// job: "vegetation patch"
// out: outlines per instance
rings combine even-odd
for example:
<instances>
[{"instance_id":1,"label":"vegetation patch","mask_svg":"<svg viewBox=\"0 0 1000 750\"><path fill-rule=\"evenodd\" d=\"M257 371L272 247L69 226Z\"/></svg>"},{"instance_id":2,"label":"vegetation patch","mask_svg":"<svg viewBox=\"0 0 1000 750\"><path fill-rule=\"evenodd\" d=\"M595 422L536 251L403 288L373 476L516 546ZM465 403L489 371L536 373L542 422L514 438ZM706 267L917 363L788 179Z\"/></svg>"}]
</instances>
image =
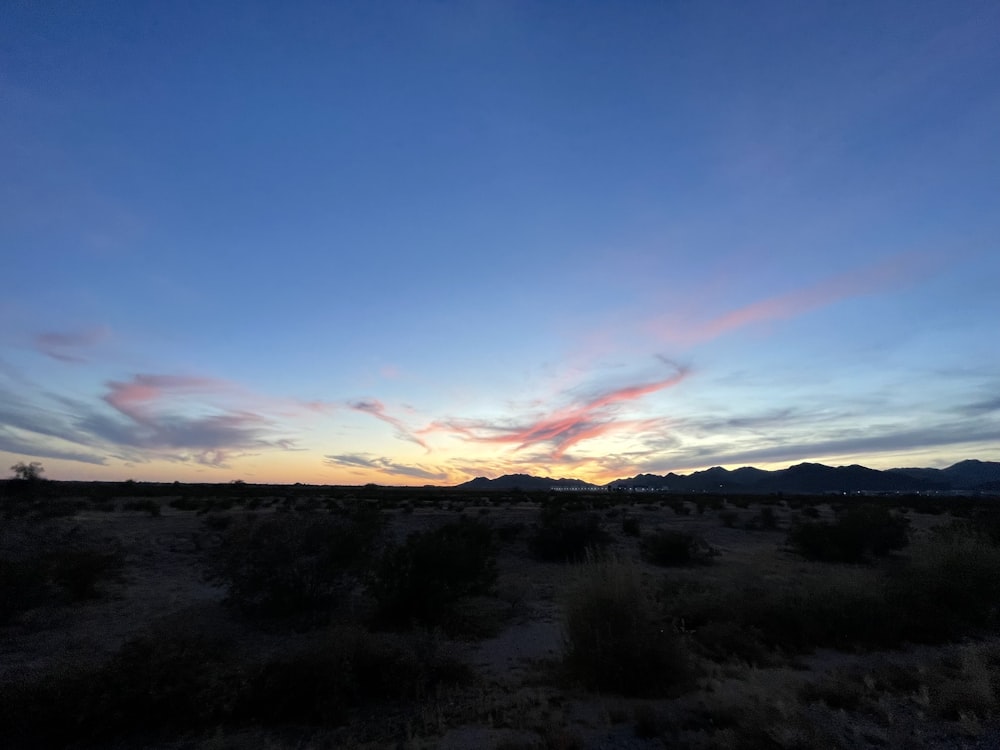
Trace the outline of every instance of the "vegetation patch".
<instances>
[{"instance_id":1,"label":"vegetation patch","mask_svg":"<svg viewBox=\"0 0 1000 750\"><path fill-rule=\"evenodd\" d=\"M835 522L803 522L793 527L788 536L788 543L807 559L835 562L859 563L874 557L881 557L905 547L909 542L907 533L908 519L880 505L863 505L853 507L840 514Z\"/></svg>"},{"instance_id":2,"label":"vegetation patch","mask_svg":"<svg viewBox=\"0 0 1000 750\"><path fill-rule=\"evenodd\" d=\"M402 545L390 545L380 557L369 580L369 590L375 600L379 623L394 627L448 625L454 618L459 601L465 597L490 593L496 581L497 573L492 529L483 522L466 517L431 531L412 533Z\"/></svg>"},{"instance_id":3,"label":"vegetation patch","mask_svg":"<svg viewBox=\"0 0 1000 750\"><path fill-rule=\"evenodd\" d=\"M643 697L664 696L677 691L691 677L691 666L681 640L649 594L638 568L633 564L611 559L598 561L593 559L587 562L580 581L569 594L565 607L563 660L568 674L589 689Z\"/></svg>"},{"instance_id":4,"label":"vegetation patch","mask_svg":"<svg viewBox=\"0 0 1000 750\"><path fill-rule=\"evenodd\" d=\"M584 559L589 551L604 548L610 540L610 536L601 527L600 518L597 514L567 511L557 505L544 507L540 513L538 526L529 540L529 548L535 559L551 562L578 562Z\"/></svg>"},{"instance_id":5,"label":"vegetation patch","mask_svg":"<svg viewBox=\"0 0 1000 750\"><path fill-rule=\"evenodd\" d=\"M264 618L290 618L318 622L345 594L370 556L381 529L381 517L366 513L340 517L328 514L276 514L269 516L246 516L231 524L210 559L209 578L224 585L227 590L227 602L248 616Z\"/></svg>"},{"instance_id":6,"label":"vegetation patch","mask_svg":"<svg viewBox=\"0 0 1000 750\"><path fill-rule=\"evenodd\" d=\"M709 563L718 552L701 537L685 531L661 529L642 537L640 545L643 559L656 565L667 567Z\"/></svg>"}]
</instances>

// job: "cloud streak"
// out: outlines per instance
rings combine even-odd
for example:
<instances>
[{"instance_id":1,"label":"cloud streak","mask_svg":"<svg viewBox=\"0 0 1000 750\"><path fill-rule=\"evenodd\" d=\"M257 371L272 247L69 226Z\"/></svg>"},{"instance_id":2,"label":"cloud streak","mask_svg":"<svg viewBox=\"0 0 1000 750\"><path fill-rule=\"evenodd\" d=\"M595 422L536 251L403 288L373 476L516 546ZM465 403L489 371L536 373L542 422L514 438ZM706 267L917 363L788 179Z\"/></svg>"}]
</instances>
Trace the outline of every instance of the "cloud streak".
<instances>
[{"instance_id":1,"label":"cloud streak","mask_svg":"<svg viewBox=\"0 0 1000 750\"><path fill-rule=\"evenodd\" d=\"M662 427L663 419L621 420L616 418L616 408L625 403L639 400L654 393L676 386L688 376L689 368L667 361L673 371L668 377L649 382L621 387L600 393L550 413L510 424L484 421L448 420L433 423L422 431L426 433L438 432L449 433L467 441L480 443L510 445L517 451L538 446L547 446L550 459L561 459L572 446L616 431L628 429L638 433Z\"/></svg>"},{"instance_id":2,"label":"cloud streak","mask_svg":"<svg viewBox=\"0 0 1000 750\"><path fill-rule=\"evenodd\" d=\"M799 290L761 300L700 323L676 316L661 317L652 323L651 327L658 338L675 344L692 345L715 339L736 330L759 324L791 319L845 299L872 294L894 285L913 280L923 272L927 263L908 256L900 256L871 267L843 274Z\"/></svg>"},{"instance_id":3,"label":"cloud streak","mask_svg":"<svg viewBox=\"0 0 1000 750\"><path fill-rule=\"evenodd\" d=\"M375 471L395 476L403 476L428 480L443 481L448 479L448 473L441 471L434 471L424 467L407 465L395 462L385 457L371 457L369 453L352 454L326 455L324 463L331 466Z\"/></svg>"},{"instance_id":4,"label":"cloud streak","mask_svg":"<svg viewBox=\"0 0 1000 750\"><path fill-rule=\"evenodd\" d=\"M110 331L105 326L73 332L58 332L52 331L40 333L34 337L33 343L36 350L53 359L67 363L79 364L89 362L82 352L94 347L110 337Z\"/></svg>"},{"instance_id":5,"label":"cloud streak","mask_svg":"<svg viewBox=\"0 0 1000 750\"><path fill-rule=\"evenodd\" d=\"M396 438L417 444L429 452L430 450L427 444L417 435L402 423L399 419L388 414L383 403L375 399L368 399L353 402L349 404L350 409L370 415L392 426L395 430Z\"/></svg>"}]
</instances>

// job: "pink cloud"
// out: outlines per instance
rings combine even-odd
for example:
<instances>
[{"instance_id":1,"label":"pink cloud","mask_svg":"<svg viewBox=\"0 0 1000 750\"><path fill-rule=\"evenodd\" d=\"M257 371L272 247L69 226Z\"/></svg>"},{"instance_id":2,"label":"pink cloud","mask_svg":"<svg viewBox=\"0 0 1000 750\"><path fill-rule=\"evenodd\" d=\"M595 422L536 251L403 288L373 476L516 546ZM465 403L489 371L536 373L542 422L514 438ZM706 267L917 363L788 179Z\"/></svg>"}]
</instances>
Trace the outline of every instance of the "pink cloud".
<instances>
[{"instance_id":1,"label":"pink cloud","mask_svg":"<svg viewBox=\"0 0 1000 750\"><path fill-rule=\"evenodd\" d=\"M38 351L52 358L63 362L74 363L83 363L88 361L81 352L94 347L110 337L110 330L104 326L72 332L43 332L34 337L34 346Z\"/></svg>"},{"instance_id":2,"label":"pink cloud","mask_svg":"<svg viewBox=\"0 0 1000 750\"><path fill-rule=\"evenodd\" d=\"M109 391L103 398L110 405L123 414L140 423L148 421L150 417L148 406L167 397L181 394L215 392L230 389L229 384L214 379L185 376L139 374L134 376L130 382L111 381L107 383Z\"/></svg>"},{"instance_id":3,"label":"pink cloud","mask_svg":"<svg viewBox=\"0 0 1000 750\"><path fill-rule=\"evenodd\" d=\"M758 301L701 323L691 323L682 317L660 318L651 325L659 337L671 342L690 345L714 339L734 330L757 324L795 318L812 310L830 305L841 300L871 294L895 285L911 281L926 270L927 260L913 256L897 256L878 265L840 275L802 289Z\"/></svg>"},{"instance_id":4,"label":"pink cloud","mask_svg":"<svg viewBox=\"0 0 1000 750\"><path fill-rule=\"evenodd\" d=\"M677 385L687 377L689 369L669 363L676 371L668 377L652 382L617 388L519 425L511 425L481 421L473 422L454 420L433 422L420 433L425 434L440 432L452 434L472 442L514 445L516 451L542 444L551 446L550 458L561 459L570 447L612 432L630 428L637 431L647 430L661 424L661 420L615 420L614 407L622 403L641 399L651 394Z\"/></svg>"}]
</instances>

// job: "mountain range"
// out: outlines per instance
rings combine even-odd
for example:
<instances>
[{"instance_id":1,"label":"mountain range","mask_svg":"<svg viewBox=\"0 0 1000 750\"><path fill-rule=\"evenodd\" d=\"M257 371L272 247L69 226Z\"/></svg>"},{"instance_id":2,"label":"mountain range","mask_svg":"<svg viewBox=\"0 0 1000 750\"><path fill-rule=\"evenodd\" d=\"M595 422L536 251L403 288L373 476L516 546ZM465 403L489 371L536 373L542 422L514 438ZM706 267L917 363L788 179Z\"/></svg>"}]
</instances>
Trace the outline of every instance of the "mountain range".
<instances>
[{"instance_id":1,"label":"mountain range","mask_svg":"<svg viewBox=\"0 0 1000 750\"><path fill-rule=\"evenodd\" d=\"M733 470L717 467L682 475L671 472L665 475L642 474L601 485L591 484L578 479L539 477L523 474L506 475L493 479L480 477L456 486L461 489L484 490L508 490L589 489L628 490L640 489L675 492L716 492L765 494L779 492L798 494L841 492L980 492L1000 494L1000 462L965 460L943 469L927 468L903 468L876 470L858 465L832 467L817 463L801 463L782 470L768 471L752 467L744 467Z\"/></svg>"}]
</instances>

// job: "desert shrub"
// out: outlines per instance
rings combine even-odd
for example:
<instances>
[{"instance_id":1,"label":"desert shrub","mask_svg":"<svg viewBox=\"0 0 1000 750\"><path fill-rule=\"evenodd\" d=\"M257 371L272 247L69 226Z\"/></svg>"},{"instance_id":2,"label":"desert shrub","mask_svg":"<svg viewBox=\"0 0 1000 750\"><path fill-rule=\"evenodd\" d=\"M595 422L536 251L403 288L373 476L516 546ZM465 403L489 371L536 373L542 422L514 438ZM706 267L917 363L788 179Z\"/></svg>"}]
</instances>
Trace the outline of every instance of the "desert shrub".
<instances>
[{"instance_id":1,"label":"desert shrub","mask_svg":"<svg viewBox=\"0 0 1000 750\"><path fill-rule=\"evenodd\" d=\"M658 566L679 566L700 563L708 563L716 552L702 537L683 531L661 529L642 537L640 545L643 559Z\"/></svg>"},{"instance_id":2,"label":"desert shrub","mask_svg":"<svg viewBox=\"0 0 1000 750\"><path fill-rule=\"evenodd\" d=\"M761 649L803 653L817 647L852 648L896 647L908 642L938 643L1000 625L1000 581L995 572L1000 569L1000 549L977 538L960 536L936 538L913 549L909 559L902 559L880 569L848 569L784 581L748 580L716 585L671 583L664 595L669 614L692 632L693 641L711 658L737 657L751 662L762 662Z\"/></svg>"},{"instance_id":3,"label":"desert shrub","mask_svg":"<svg viewBox=\"0 0 1000 750\"><path fill-rule=\"evenodd\" d=\"M739 518L739 512L732 510L725 510L718 513L719 517L723 524L727 528L734 528Z\"/></svg>"},{"instance_id":4,"label":"desert shrub","mask_svg":"<svg viewBox=\"0 0 1000 750\"><path fill-rule=\"evenodd\" d=\"M456 605L462 597L490 592L496 580L497 573L491 527L481 522L466 517L431 531L411 533L403 545L391 545L384 550L369 579L369 590L376 602L379 620L384 624L395 626L445 624L454 614Z\"/></svg>"},{"instance_id":5,"label":"desert shrub","mask_svg":"<svg viewBox=\"0 0 1000 750\"><path fill-rule=\"evenodd\" d=\"M96 598L100 595L98 585L107 580L117 580L124 565L124 554L118 545L109 543L105 548L88 545L70 545L51 551L47 556L52 581L73 601L79 601Z\"/></svg>"},{"instance_id":6,"label":"desert shrub","mask_svg":"<svg viewBox=\"0 0 1000 750\"><path fill-rule=\"evenodd\" d=\"M760 508L759 514L752 518L747 528L769 530L774 530L778 528L778 518L774 508L768 504Z\"/></svg>"},{"instance_id":7,"label":"desert shrub","mask_svg":"<svg viewBox=\"0 0 1000 750\"><path fill-rule=\"evenodd\" d=\"M307 515L276 514L268 517L251 516L240 519L229 527L210 559L208 578L227 587L227 603L250 616L268 618L294 617L309 620L319 616L335 604L370 555L381 526L379 517L339 517L325 514Z\"/></svg>"},{"instance_id":8,"label":"desert shrub","mask_svg":"<svg viewBox=\"0 0 1000 750\"><path fill-rule=\"evenodd\" d=\"M232 515L217 513L211 513L204 516L203 524L209 531L218 532L224 531L233 524L234 518Z\"/></svg>"},{"instance_id":9,"label":"desert shrub","mask_svg":"<svg viewBox=\"0 0 1000 750\"><path fill-rule=\"evenodd\" d=\"M788 543L807 559L835 562L859 563L871 557L885 556L892 551L901 549L908 544L907 526L909 520L882 506L866 505L851 507L841 514L834 523L820 522L799 523L788 534Z\"/></svg>"},{"instance_id":10,"label":"desert shrub","mask_svg":"<svg viewBox=\"0 0 1000 750\"><path fill-rule=\"evenodd\" d=\"M792 653L807 652L821 646L847 648L862 645L887 645L896 641L894 624L881 618L887 613L879 590L866 582L830 578L789 582L782 586L751 582L729 586L691 586L667 592L670 613L692 632L692 637L706 655L723 660L730 657L760 663L767 660L761 655L776 649Z\"/></svg>"},{"instance_id":11,"label":"desert shrub","mask_svg":"<svg viewBox=\"0 0 1000 750\"><path fill-rule=\"evenodd\" d=\"M139 732L146 733L162 730L185 730L214 725L228 714L242 680L223 643L196 637L163 633L137 638L125 644L105 665L59 669L28 683L9 683L0 688L0 727L15 747L54 747L83 742L91 742Z\"/></svg>"},{"instance_id":12,"label":"desert shrub","mask_svg":"<svg viewBox=\"0 0 1000 750\"><path fill-rule=\"evenodd\" d=\"M967 535L951 530L920 545L911 551L910 559L890 569L885 591L886 600L891 607L901 632L910 640L936 642L955 637L972 628L986 628L998 625L1000 594L1000 549L977 535Z\"/></svg>"},{"instance_id":13,"label":"desert shrub","mask_svg":"<svg viewBox=\"0 0 1000 750\"><path fill-rule=\"evenodd\" d=\"M569 675L591 689L636 696L662 696L675 690L690 677L690 666L681 641L669 623L665 622L642 582L640 573L635 565L615 560L592 561L587 562L584 575L568 596L565 608L563 661Z\"/></svg>"},{"instance_id":14,"label":"desert shrub","mask_svg":"<svg viewBox=\"0 0 1000 750\"><path fill-rule=\"evenodd\" d=\"M637 537L640 535L640 522L638 518L634 516L625 516L622 520L622 531L626 536Z\"/></svg>"},{"instance_id":15,"label":"desert shrub","mask_svg":"<svg viewBox=\"0 0 1000 750\"><path fill-rule=\"evenodd\" d=\"M43 561L36 559L21 560L4 557L0 559L0 625L8 622L18 613L29 610L44 601L48 579L48 567Z\"/></svg>"},{"instance_id":16,"label":"desert shrub","mask_svg":"<svg viewBox=\"0 0 1000 750\"><path fill-rule=\"evenodd\" d=\"M674 500L672 501L664 501L664 504L671 508L676 515L689 515L691 511L684 500Z\"/></svg>"},{"instance_id":17,"label":"desert shrub","mask_svg":"<svg viewBox=\"0 0 1000 750\"><path fill-rule=\"evenodd\" d=\"M77 528L64 530L44 524L23 526L9 526L4 530L2 550L0 554L0 623L9 621L17 614L45 603L63 601L76 602L99 597L101 584L119 579L124 563L124 554L118 542L90 537Z\"/></svg>"},{"instance_id":18,"label":"desert shrub","mask_svg":"<svg viewBox=\"0 0 1000 750\"><path fill-rule=\"evenodd\" d=\"M573 562L583 560L588 550L604 548L609 540L609 535L600 527L600 517L595 514L589 514L567 512L558 506L549 506L541 511L538 525L529 541L529 549L536 559L553 562Z\"/></svg>"},{"instance_id":19,"label":"desert shrub","mask_svg":"<svg viewBox=\"0 0 1000 750\"><path fill-rule=\"evenodd\" d=\"M354 707L391 701L416 701L433 694L439 686L469 682L472 673L466 664L444 652L433 637L404 637L368 633L357 627L339 627L301 647L249 663L241 660L225 641L186 632L158 630L129 641L102 665L64 667L28 681L0 683L0 733L7 747L21 748L98 746L133 747L159 746L153 739L226 725L340 724Z\"/></svg>"},{"instance_id":20,"label":"desert shrub","mask_svg":"<svg viewBox=\"0 0 1000 750\"><path fill-rule=\"evenodd\" d=\"M496 534L500 542L505 543L510 543L517 539L524 531L526 527L523 522L511 522L500 525L496 529Z\"/></svg>"},{"instance_id":21,"label":"desert shrub","mask_svg":"<svg viewBox=\"0 0 1000 750\"><path fill-rule=\"evenodd\" d=\"M442 651L437 641L431 636L402 636L384 633L372 634L354 625L333 629L321 642L264 662L250 675L236 711L239 716L251 721L272 724L292 723L322 725L336 725L346 720L350 709L363 705L391 701L418 701L432 694L438 686L469 682L472 673L467 665Z\"/></svg>"},{"instance_id":22,"label":"desert shrub","mask_svg":"<svg viewBox=\"0 0 1000 750\"><path fill-rule=\"evenodd\" d=\"M127 511L135 511L146 512L155 517L161 516L161 508L159 503L152 499L146 499L134 500L125 502L122 507Z\"/></svg>"}]
</instances>

